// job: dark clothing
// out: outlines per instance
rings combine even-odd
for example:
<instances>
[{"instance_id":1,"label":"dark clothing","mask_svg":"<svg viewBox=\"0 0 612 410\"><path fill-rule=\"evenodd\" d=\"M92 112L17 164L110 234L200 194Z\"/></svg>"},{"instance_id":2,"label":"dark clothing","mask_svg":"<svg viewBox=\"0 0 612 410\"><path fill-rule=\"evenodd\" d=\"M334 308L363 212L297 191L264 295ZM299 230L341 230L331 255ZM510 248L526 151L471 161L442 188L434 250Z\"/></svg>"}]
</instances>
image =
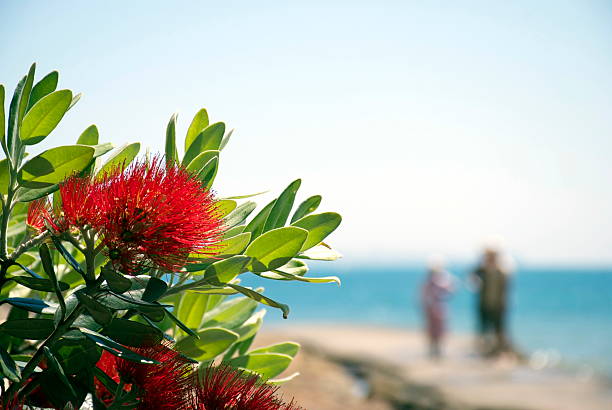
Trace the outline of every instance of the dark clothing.
<instances>
[{"instance_id":1,"label":"dark clothing","mask_svg":"<svg viewBox=\"0 0 612 410\"><path fill-rule=\"evenodd\" d=\"M480 266L474 271L474 275L480 280L480 291L478 297L478 308L479 330L482 335L493 331L496 336L496 349L503 348L506 342L506 318L507 298L509 283L508 275L496 267L490 267Z\"/></svg>"}]
</instances>

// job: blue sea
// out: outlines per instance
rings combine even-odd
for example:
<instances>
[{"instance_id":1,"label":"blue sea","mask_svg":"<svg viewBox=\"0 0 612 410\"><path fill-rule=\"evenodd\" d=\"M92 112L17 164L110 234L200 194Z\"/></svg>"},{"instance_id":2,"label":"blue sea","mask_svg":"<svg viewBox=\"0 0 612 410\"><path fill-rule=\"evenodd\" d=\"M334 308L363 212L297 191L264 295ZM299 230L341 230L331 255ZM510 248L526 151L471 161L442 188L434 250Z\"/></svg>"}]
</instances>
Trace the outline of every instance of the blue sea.
<instances>
[{"instance_id":1,"label":"blue sea","mask_svg":"<svg viewBox=\"0 0 612 410\"><path fill-rule=\"evenodd\" d=\"M513 277L509 320L512 340L524 352L548 355L557 358L560 366L582 371L591 371L612 377L612 269L576 268L525 268L518 269ZM336 275L342 279L342 285L278 281L249 277L242 279L247 286L265 286L265 294L280 302L290 304L291 312L288 321L293 323L314 322L386 325L410 329L420 329L422 324L419 306L419 289L425 274L423 268L413 266L377 267L372 266L349 267L341 263L311 264L310 276ZM457 265L448 267L459 280L458 290L449 301L448 307L450 332L473 332L476 327L475 316L475 296L465 284L470 267ZM270 308L266 320L273 323L282 320L280 312Z\"/></svg>"}]
</instances>

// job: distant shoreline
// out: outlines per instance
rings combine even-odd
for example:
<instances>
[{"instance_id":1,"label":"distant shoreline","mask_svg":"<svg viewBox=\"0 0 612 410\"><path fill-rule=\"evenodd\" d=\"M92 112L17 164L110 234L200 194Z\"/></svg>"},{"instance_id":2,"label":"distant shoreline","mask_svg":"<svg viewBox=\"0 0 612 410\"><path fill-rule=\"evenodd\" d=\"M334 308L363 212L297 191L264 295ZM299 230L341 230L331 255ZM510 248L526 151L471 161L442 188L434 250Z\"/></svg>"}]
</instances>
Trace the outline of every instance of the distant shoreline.
<instances>
[{"instance_id":1,"label":"distant shoreline","mask_svg":"<svg viewBox=\"0 0 612 410\"><path fill-rule=\"evenodd\" d=\"M547 353L552 356L556 356L554 350L548 349L537 349L533 351L523 349L519 341L514 341L518 352L524 355L526 360L525 366L530 367L535 371L546 372L572 377L592 377L612 385L612 373L593 368L588 365L562 356L549 358L547 363L543 363L545 359L542 355ZM317 321L303 321L287 323L279 321L269 321L266 325L266 329L271 332L282 332L293 329L310 328L321 328L336 327L353 329L358 328L368 329L368 333L378 330L385 332L405 332L412 338L422 340L422 355L426 355L427 349L425 335L421 328L408 325L403 326L397 325L351 322ZM466 331L449 331L446 338L447 342L452 339L455 344L457 340L461 340L464 346L475 346L476 335ZM472 354L476 355L475 349L471 349Z\"/></svg>"},{"instance_id":2,"label":"distant shoreline","mask_svg":"<svg viewBox=\"0 0 612 410\"><path fill-rule=\"evenodd\" d=\"M491 408L538 409L573 409L592 410L604 408L612 394L612 382L595 377L582 378L557 369L537 370L511 359L483 360L472 353L472 336L466 335L449 335L446 356L441 362L430 361L425 354L425 343L420 332L381 326L360 326L341 324L330 325L312 324L289 324L282 326L266 326L261 333L266 341L294 340L304 344L306 358L315 355L343 366L355 366L369 384L377 384L377 389L384 388L385 382L380 386L380 374L394 372L405 379L403 389L424 388L431 400L441 400L449 406L440 408L474 408L486 406ZM298 366L289 372L301 370ZM389 394L397 394L392 388Z\"/></svg>"}]
</instances>

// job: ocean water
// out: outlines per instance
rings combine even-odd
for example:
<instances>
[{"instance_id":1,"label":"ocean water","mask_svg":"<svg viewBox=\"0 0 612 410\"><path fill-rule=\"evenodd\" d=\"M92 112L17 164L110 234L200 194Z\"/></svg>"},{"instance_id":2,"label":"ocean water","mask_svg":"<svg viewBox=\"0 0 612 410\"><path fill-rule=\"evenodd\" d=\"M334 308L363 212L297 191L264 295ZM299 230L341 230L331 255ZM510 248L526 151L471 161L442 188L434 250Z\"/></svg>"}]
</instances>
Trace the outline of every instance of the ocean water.
<instances>
[{"instance_id":1,"label":"ocean water","mask_svg":"<svg viewBox=\"0 0 612 410\"><path fill-rule=\"evenodd\" d=\"M521 268L513 275L509 319L512 340L522 351L557 362L559 366L588 373L592 371L612 378L612 269ZM266 295L291 306L289 322L317 322L385 325L420 330L422 323L419 302L419 288L425 276L423 268L411 266L379 267L347 267L340 263L312 264L310 276L336 275L342 279L342 285L276 281L245 276L242 283L248 286L264 286ZM476 327L475 308L475 295L465 285L470 266L452 266L448 267L458 279L458 289L448 302L448 323L450 332L473 332ZM266 319L267 323L282 321L280 312L270 308Z\"/></svg>"}]
</instances>

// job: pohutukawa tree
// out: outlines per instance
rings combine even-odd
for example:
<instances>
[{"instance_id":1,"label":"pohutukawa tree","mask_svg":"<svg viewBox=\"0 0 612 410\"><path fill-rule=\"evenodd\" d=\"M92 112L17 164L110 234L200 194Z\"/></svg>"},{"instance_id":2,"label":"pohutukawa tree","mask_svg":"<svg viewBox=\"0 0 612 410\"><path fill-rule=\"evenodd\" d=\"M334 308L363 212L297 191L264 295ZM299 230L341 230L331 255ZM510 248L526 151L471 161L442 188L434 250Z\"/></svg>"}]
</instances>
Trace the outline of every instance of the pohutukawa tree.
<instances>
[{"instance_id":1,"label":"pohutukawa tree","mask_svg":"<svg viewBox=\"0 0 612 410\"><path fill-rule=\"evenodd\" d=\"M334 260L341 256L323 241L342 221L334 212L315 213L322 197L312 195L293 210L300 179L296 180L252 217L257 205L249 199L259 194L220 198L212 190L222 151L231 136L222 122L210 123L206 109L198 111L187 129L182 157L176 143L176 115L172 116L167 127L165 153L138 158L140 143L130 143L114 149L110 143L100 143L96 125L89 126L71 145L52 148L31 156L26 150L45 139L81 97L68 90L57 90L58 72L52 72L36 82L34 65L18 84L5 112L5 88L0 84L0 138L5 158L0 161L0 301L3 317L0 329L1 404L5 408L39 407L112 409L242 409L291 410L299 407L278 397L277 386L296 376L282 376L299 349L298 343L286 342L255 349L251 346L267 311L259 305L279 309L286 319L290 308L264 295L263 288L252 289L241 285L240 275L253 274L268 280L339 283L337 277L310 277L305 259Z\"/></svg>"}]
</instances>

